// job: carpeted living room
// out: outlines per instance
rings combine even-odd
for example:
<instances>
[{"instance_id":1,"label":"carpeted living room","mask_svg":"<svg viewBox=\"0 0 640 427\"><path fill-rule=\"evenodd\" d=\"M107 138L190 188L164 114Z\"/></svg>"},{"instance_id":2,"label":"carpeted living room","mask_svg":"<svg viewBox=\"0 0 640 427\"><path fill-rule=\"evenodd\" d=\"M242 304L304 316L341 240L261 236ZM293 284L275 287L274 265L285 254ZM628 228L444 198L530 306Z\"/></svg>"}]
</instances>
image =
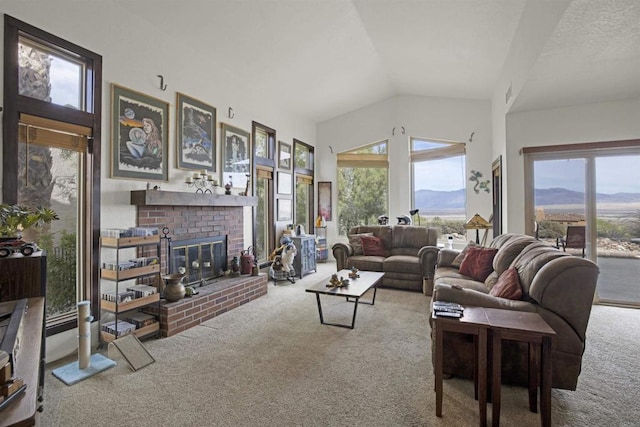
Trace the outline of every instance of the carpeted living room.
<instances>
[{"instance_id":1,"label":"carpeted living room","mask_svg":"<svg viewBox=\"0 0 640 427\"><path fill-rule=\"evenodd\" d=\"M637 349L640 337L640 121L640 3L636 0L155 0L80 2L76 0L1 0L2 54L0 169L0 426L487 426L636 426L640 418Z\"/></svg>"},{"instance_id":2,"label":"carpeted living room","mask_svg":"<svg viewBox=\"0 0 640 427\"><path fill-rule=\"evenodd\" d=\"M134 373L121 359L116 367L72 386L67 386L51 375L50 371L70 360L66 359L47 367L45 416L40 419L43 426L120 425L152 426L163 425L201 426L298 426L302 425L377 426L474 426L478 424L478 409L473 397L473 381L453 378L444 382L443 417L436 417L428 318L429 299L421 293L387 288L378 288L375 306L360 307L354 330L324 326L319 323L315 300L304 288L335 271L335 263L319 264L318 274L311 274L293 284L286 282L270 283L267 295L170 338L146 341L145 345L157 362ZM636 349L640 332L640 310L595 305L592 310L582 371L576 391L552 390L553 426L637 425L638 405ZM539 414L528 411L527 391L525 387L503 386L501 425L540 426ZM336 298L324 300L326 315L344 321L351 317L352 305Z\"/></svg>"}]
</instances>

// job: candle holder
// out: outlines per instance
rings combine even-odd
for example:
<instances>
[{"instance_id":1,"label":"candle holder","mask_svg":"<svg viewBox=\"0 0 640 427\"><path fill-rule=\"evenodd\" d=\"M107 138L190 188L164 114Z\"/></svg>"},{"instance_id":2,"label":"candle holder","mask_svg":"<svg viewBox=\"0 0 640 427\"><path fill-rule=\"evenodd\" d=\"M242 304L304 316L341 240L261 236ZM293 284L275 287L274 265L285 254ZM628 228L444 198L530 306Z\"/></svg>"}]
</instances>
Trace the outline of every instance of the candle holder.
<instances>
[{"instance_id":1,"label":"candle holder","mask_svg":"<svg viewBox=\"0 0 640 427\"><path fill-rule=\"evenodd\" d=\"M186 176L185 183L191 188L195 188L195 193L209 194L213 194L215 189L218 187L218 182L214 178L212 174L208 174L206 170L203 170L199 172L194 172L192 176Z\"/></svg>"}]
</instances>

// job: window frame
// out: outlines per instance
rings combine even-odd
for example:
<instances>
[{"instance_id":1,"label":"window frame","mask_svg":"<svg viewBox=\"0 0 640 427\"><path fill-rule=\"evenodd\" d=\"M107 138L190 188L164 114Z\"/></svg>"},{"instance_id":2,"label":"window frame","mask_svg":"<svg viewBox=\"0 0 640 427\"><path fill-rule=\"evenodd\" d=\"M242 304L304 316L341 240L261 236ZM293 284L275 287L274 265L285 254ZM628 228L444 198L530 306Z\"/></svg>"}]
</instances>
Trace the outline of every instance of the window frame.
<instances>
[{"instance_id":1,"label":"window frame","mask_svg":"<svg viewBox=\"0 0 640 427\"><path fill-rule=\"evenodd\" d=\"M3 136L3 203L15 204L18 198L18 150L19 120L20 114L29 114L56 121L92 128L92 135L87 148L88 163L83 177L85 184L84 201L91 209L90 218L86 218L87 225L78 238L88 240L85 270L87 274L78 281L85 284L81 292L91 300L92 315L96 319L100 319L99 300L99 250L100 216L101 154L102 56L5 14L4 19L4 63ZM55 50L67 52L85 64L84 71L83 111L58 105L19 94L18 81L18 45L21 36L37 44ZM77 327L77 316L46 328L46 336L48 336Z\"/></svg>"},{"instance_id":2,"label":"window frame","mask_svg":"<svg viewBox=\"0 0 640 427\"><path fill-rule=\"evenodd\" d=\"M265 237L268 244L268 253L274 250L277 245L276 238L276 233L274 209L275 206L274 179L276 165L275 152L277 137L276 130L272 128L255 121L252 121L252 139L254 143L252 148L253 152L252 159L253 159L252 172L256 185L260 174L259 170L266 174L270 174L270 176L266 190L266 196L265 207L269 223L269 235ZM268 157L259 157L255 155L256 147L256 135L258 131L264 131L267 135L267 143ZM257 246L256 234L257 232L257 223L258 207L254 206L252 210L253 221L252 222L252 244L255 249ZM253 189L254 195L256 190L254 184Z\"/></svg>"},{"instance_id":3,"label":"window frame","mask_svg":"<svg viewBox=\"0 0 640 427\"><path fill-rule=\"evenodd\" d=\"M300 177L301 180L310 179L308 207L307 218L309 218L309 223L307 229L309 233L315 233L315 226L314 215L316 202L314 193L315 191L315 168L314 147L297 139L293 138L293 157L292 155L293 178L294 188L292 189L293 195L293 208L294 206L293 218L296 218L298 215L295 208L297 207L297 184ZM308 153L307 163L311 168L301 168L296 165L296 152L299 147L304 147Z\"/></svg>"}]
</instances>

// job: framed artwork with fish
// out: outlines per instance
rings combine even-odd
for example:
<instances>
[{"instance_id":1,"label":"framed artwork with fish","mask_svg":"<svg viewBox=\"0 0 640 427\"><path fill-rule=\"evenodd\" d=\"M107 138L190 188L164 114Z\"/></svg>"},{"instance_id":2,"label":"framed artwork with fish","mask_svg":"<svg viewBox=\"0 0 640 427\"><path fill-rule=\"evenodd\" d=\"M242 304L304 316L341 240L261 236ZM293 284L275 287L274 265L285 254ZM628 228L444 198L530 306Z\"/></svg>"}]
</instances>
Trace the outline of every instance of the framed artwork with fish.
<instances>
[{"instance_id":1,"label":"framed artwork with fish","mask_svg":"<svg viewBox=\"0 0 640 427\"><path fill-rule=\"evenodd\" d=\"M177 94L176 109L177 125L176 129L177 165L179 169L204 170L216 172L216 109L198 100L178 92Z\"/></svg>"},{"instance_id":2,"label":"framed artwork with fish","mask_svg":"<svg viewBox=\"0 0 640 427\"><path fill-rule=\"evenodd\" d=\"M168 147L169 103L112 83L111 152L111 177L116 178L168 181Z\"/></svg>"}]
</instances>

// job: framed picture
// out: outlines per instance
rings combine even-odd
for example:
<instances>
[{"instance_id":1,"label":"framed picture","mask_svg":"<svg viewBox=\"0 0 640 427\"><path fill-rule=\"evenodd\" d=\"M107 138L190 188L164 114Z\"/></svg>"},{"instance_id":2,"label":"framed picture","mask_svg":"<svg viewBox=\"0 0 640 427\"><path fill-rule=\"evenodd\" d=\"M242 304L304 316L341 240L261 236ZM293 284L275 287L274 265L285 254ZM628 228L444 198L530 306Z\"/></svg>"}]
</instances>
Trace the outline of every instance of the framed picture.
<instances>
[{"instance_id":1,"label":"framed picture","mask_svg":"<svg viewBox=\"0 0 640 427\"><path fill-rule=\"evenodd\" d=\"M221 186L231 182L232 188L249 189L250 184L251 158L251 143L250 134L243 130L224 123L222 123L222 137L223 147L221 181Z\"/></svg>"},{"instance_id":2,"label":"framed picture","mask_svg":"<svg viewBox=\"0 0 640 427\"><path fill-rule=\"evenodd\" d=\"M278 166L282 169L291 170L291 164L292 164L291 160L292 154L291 156L292 150L291 145L282 141L279 141L278 156Z\"/></svg>"},{"instance_id":3,"label":"framed picture","mask_svg":"<svg viewBox=\"0 0 640 427\"><path fill-rule=\"evenodd\" d=\"M141 93L117 85L112 83L112 111L111 124L112 128L111 159L111 176L115 178L124 178L168 181L168 103Z\"/></svg>"},{"instance_id":4,"label":"framed picture","mask_svg":"<svg viewBox=\"0 0 640 427\"><path fill-rule=\"evenodd\" d=\"M332 203L331 182L318 182L318 214L323 217L327 221L332 221Z\"/></svg>"},{"instance_id":5,"label":"framed picture","mask_svg":"<svg viewBox=\"0 0 640 427\"><path fill-rule=\"evenodd\" d=\"M177 167L181 169L205 170L215 172L216 168L216 109L198 100L178 92L176 104L176 115Z\"/></svg>"},{"instance_id":6,"label":"framed picture","mask_svg":"<svg viewBox=\"0 0 640 427\"><path fill-rule=\"evenodd\" d=\"M277 221L290 221L292 218L292 199L277 199Z\"/></svg>"},{"instance_id":7,"label":"framed picture","mask_svg":"<svg viewBox=\"0 0 640 427\"><path fill-rule=\"evenodd\" d=\"M285 194L289 195L292 194L292 174L285 172L277 172L278 183L277 181L278 194Z\"/></svg>"}]
</instances>

